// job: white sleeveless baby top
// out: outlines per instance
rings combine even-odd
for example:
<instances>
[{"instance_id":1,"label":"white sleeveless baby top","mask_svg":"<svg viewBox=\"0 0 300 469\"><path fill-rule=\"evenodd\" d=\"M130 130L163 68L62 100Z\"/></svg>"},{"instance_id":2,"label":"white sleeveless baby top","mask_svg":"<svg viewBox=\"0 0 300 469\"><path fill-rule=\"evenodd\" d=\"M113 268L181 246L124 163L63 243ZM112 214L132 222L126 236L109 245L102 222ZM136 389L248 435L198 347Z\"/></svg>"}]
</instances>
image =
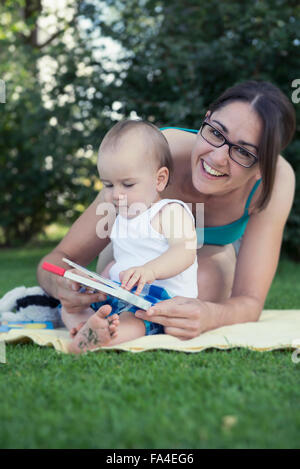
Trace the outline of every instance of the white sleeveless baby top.
<instances>
[{"instance_id":1,"label":"white sleeveless baby top","mask_svg":"<svg viewBox=\"0 0 300 469\"><path fill-rule=\"evenodd\" d=\"M114 258L116 262L111 268L109 272L110 278L115 281L120 281L119 274L122 271L134 266L140 266L158 257L170 248L167 239L153 228L151 224L151 220L163 207L169 203L179 203L185 208L193 219L194 218L189 208L184 202L174 199L163 199L154 204L145 211L133 218L129 219L124 217L119 214L116 218L110 235L113 245ZM192 298L196 298L198 294L197 279L197 255L194 263L184 271L168 279L156 280L152 283L164 288L169 292L171 296L183 296Z\"/></svg>"}]
</instances>

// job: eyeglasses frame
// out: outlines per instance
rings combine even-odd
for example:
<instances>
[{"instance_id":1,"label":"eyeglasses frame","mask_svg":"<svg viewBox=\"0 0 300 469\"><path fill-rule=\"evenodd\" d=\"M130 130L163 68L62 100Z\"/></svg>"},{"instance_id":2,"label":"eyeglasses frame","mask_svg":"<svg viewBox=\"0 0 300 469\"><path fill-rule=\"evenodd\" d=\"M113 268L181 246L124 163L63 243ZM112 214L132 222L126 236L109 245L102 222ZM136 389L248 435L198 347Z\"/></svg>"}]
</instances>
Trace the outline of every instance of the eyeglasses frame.
<instances>
[{"instance_id":1,"label":"eyeglasses frame","mask_svg":"<svg viewBox=\"0 0 300 469\"><path fill-rule=\"evenodd\" d=\"M199 133L204 140L211 145L217 148L219 148L227 144L229 148L229 157L235 162L241 166L246 168L250 168L255 164L258 162L258 157L248 150L242 146L240 145L235 144L229 141L219 129L215 127L206 119L205 119L201 125L200 130L199 128ZM243 150L248 152L255 160L254 161L250 166L246 166L241 163L240 163L233 158L231 154L231 147L235 147L243 149ZM202 134L202 131L205 125L209 126L221 134L224 140L224 141L221 145L217 145L213 144L206 139Z\"/></svg>"}]
</instances>

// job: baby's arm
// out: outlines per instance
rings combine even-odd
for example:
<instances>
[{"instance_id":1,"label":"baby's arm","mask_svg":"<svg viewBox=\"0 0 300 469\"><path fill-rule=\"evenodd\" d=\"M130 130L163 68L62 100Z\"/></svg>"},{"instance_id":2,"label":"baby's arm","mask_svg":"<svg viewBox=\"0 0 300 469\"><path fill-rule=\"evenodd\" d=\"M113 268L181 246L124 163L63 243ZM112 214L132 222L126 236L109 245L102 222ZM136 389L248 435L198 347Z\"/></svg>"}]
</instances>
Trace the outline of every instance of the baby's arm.
<instances>
[{"instance_id":1,"label":"baby's arm","mask_svg":"<svg viewBox=\"0 0 300 469\"><path fill-rule=\"evenodd\" d=\"M169 203L159 212L160 218L160 232L168 239L169 249L160 256L144 265L155 272L156 279L164 279L169 278L181 273L194 263L196 257L197 239L194 221L191 216L183 206L177 203Z\"/></svg>"},{"instance_id":2,"label":"baby's arm","mask_svg":"<svg viewBox=\"0 0 300 469\"><path fill-rule=\"evenodd\" d=\"M159 213L159 231L168 239L169 249L160 256L153 260L139 267L133 267L124 271L120 275L123 287L129 290L136 284L138 284L136 294L140 293L146 283L151 283L157 279L163 279L170 278L184 271L195 261L197 245L197 238L193 219L183 206L177 203L169 203Z\"/></svg>"}]
</instances>

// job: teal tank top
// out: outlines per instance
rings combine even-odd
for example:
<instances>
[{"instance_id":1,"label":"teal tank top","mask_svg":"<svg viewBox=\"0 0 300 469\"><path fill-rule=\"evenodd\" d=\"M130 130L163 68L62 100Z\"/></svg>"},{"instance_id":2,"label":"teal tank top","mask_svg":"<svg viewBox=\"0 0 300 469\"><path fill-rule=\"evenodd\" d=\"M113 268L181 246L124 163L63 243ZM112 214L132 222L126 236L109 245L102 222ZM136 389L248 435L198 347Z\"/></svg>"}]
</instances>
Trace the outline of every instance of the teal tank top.
<instances>
[{"instance_id":1,"label":"teal tank top","mask_svg":"<svg viewBox=\"0 0 300 469\"><path fill-rule=\"evenodd\" d=\"M220 226L212 227L196 228L197 236L199 244L210 245L223 245L230 244L236 241L243 236L250 216L248 212L249 207L254 194L257 188L261 182L260 178L255 184L250 193L246 202L244 213L241 218L229 224ZM198 133L198 130L189 129L174 127L164 127L159 130L171 129L175 129L189 132L194 133Z\"/></svg>"}]
</instances>

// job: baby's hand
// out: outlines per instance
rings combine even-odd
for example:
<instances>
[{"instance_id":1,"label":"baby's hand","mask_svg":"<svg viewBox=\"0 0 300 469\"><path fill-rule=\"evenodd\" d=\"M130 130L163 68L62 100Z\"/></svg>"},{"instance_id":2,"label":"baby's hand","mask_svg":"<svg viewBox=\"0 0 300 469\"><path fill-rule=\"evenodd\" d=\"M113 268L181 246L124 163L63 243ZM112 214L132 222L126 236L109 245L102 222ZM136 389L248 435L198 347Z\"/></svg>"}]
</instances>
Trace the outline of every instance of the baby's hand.
<instances>
[{"instance_id":1,"label":"baby's hand","mask_svg":"<svg viewBox=\"0 0 300 469\"><path fill-rule=\"evenodd\" d=\"M140 294L143 288L146 283L152 283L156 278L154 271L144 266L139 266L137 267L133 267L121 272L120 273L121 287L126 288L124 289L130 290L137 284L137 288L135 292L136 296Z\"/></svg>"}]
</instances>

